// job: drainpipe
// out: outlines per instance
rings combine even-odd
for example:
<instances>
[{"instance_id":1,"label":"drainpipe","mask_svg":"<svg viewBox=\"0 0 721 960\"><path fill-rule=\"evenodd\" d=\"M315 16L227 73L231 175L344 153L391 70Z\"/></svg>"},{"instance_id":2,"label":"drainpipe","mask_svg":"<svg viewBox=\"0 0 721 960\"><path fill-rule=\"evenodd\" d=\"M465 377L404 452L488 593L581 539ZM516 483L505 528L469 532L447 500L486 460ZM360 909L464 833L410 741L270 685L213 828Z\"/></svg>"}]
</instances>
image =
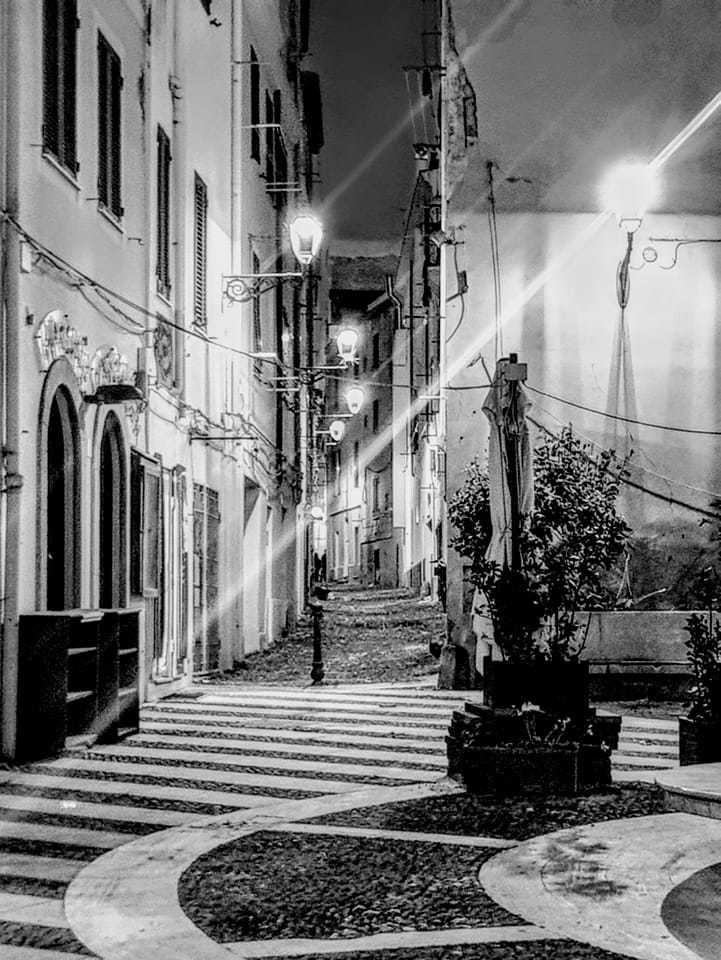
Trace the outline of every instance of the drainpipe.
<instances>
[{"instance_id":1,"label":"drainpipe","mask_svg":"<svg viewBox=\"0 0 721 960\"><path fill-rule=\"evenodd\" d=\"M0 372L0 440L2 447L0 482L0 649L2 708L2 755L12 757L15 751L18 668L17 555L19 540L20 477L17 472L19 435L17 402L19 394L18 370L19 236L4 218L1 223L0 246L2 256L0 279L0 348L2 356ZM0 9L0 44L2 48L0 77L0 203L9 216L18 217L19 140L20 14L18 4L1 4Z\"/></svg>"},{"instance_id":2,"label":"drainpipe","mask_svg":"<svg viewBox=\"0 0 721 960\"><path fill-rule=\"evenodd\" d=\"M145 155L144 218L145 255L144 259L145 275L145 307L149 318L154 304L155 284L154 264L155 246L153 242L153 190L154 178L150 175L153 170L154 142L152 103L152 8L150 0L143 0L145 47L144 67L141 81L138 88L138 93L144 124L143 130ZM150 362L152 358L152 333L145 333L143 342L142 354L145 371L151 369ZM146 452L150 453L150 402L148 394L148 402L143 413L144 429L144 447Z\"/></svg>"}]
</instances>

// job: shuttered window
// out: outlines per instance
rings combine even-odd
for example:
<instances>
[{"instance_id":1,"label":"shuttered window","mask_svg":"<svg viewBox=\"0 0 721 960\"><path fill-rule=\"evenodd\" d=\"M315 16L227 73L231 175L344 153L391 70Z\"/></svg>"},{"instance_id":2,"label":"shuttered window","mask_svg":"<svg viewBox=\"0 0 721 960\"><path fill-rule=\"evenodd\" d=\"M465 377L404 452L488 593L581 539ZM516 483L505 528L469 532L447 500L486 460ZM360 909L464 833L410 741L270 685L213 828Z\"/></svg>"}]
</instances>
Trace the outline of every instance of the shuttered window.
<instances>
[{"instance_id":1,"label":"shuttered window","mask_svg":"<svg viewBox=\"0 0 721 960\"><path fill-rule=\"evenodd\" d=\"M75 175L78 169L76 154L76 45L77 15L76 0L43 0L43 148Z\"/></svg>"},{"instance_id":2,"label":"shuttered window","mask_svg":"<svg viewBox=\"0 0 721 960\"><path fill-rule=\"evenodd\" d=\"M287 187L288 175L288 162L281 127L282 120L281 99L281 91L275 90L273 97L273 106L274 122L277 126L273 130L275 178L277 188L271 195L276 205L282 207L287 203L288 193Z\"/></svg>"},{"instance_id":3,"label":"shuttered window","mask_svg":"<svg viewBox=\"0 0 721 960\"><path fill-rule=\"evenodd\" d=\"M168 297L170 293L170 212L169 208L170 200L170 165L171 159L169 138L162 128L158 126L157 135L157 196L156 265L157 289L162 295Z\"/></svg>"},{"instance_id":4,"label":"shuttered window","mask_svg":"<svg viewBox=\"0 0 721 960\"><path fill-rule=\"evenodd\" d=\"M207 215L208 203L207 186L196 172L194 183L194 324L201 326L205 326L207 322Z\"/></svg>"},{"instance_id":5,"label":"shuttered window","mask_svg":"<svg viewBox=\"0 0 721 960\"><path fill-rule=\"evenodd\" d=\"M121 202L121 100L122 80L120 59L104 37L99 32L98 37L98 201L115 216L121 218L123 214L123 208Z\"/></svg>"},{"instance_id":6,"label":"shuttered window","mask_svg":"<svg viewBox=\"0 0 721 960\"><path fill-rule=\"evenodd\" d=\"M260 122L260 67L255 49L251 45L250 50L250 84L251 106L251 158L260 163L261 157L261 139L259 126Z\"/></svg>"},{"instance_id":7,"label":"shuttered window","mask_svg":"<svg viewBox=\"0 0 721 960\"><path fill-rule=\"evenodd\" d=\"M263 348L262 329L262 319L260 295L256 292L253 297L252 306L253 329L252 334L252 352L262 352ZM252 272L257 276L261 271L260 261L257 255L253 252L252 257ZM262 367L260 362L256 360L254 364L254 372L256 376L261 377Z\"/></svg>"}]
</instances>

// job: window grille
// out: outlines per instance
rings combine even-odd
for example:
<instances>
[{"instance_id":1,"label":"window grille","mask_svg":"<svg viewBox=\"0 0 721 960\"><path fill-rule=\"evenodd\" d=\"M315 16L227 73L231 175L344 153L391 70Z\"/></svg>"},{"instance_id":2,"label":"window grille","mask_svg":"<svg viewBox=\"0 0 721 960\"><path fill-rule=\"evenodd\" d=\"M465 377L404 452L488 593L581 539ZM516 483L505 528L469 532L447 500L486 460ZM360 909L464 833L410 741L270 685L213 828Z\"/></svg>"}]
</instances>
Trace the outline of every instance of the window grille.
<instances>
[{"instance_id":1,"label":"window grille","mask_svg":"<svg viewBox=\"0 0 721 960\"><path fill-rule=\"evenodd\" d=\"M207 186L196 172L194 183L194 287L193 291L194 299L194 324L201 326L205 326L207 322L207 215L208 203Z\"/></svg>"},{"instance_id":2,"label":"window grille","mask_svg":"<svg viewBox=\"0 0 721 960\"><path fill-rule=\"evenodd\" d=\"M260 67L255 49L251 45L250 50L250 66L251 126L251 158L260 163L261 157L261 142L259 126L260 122Z\"/></svg>"},{"instance_id":3,"label":"window grille","mask_svg":"<svg viewBox=\"0 0 721 960\"><path fill-rule=\"evenodd\" d=\"M171 289L170 278L170 169L171 158L169 138L162 128L157 128L157 235L156 239L157 253L156 273L158 292L168 298Z\"/></svg>"},{"instance_id":4,"label":"window grille","mask_svg":"<svg viewBox=\"0 0 721 960\"><path fill-rule=\"evenodd\" d=\"M100 32L98 39L98 201L115 216L121 218L124 212L121 202L121 92L123 83L120 58Z\"/></svg>"},{"instance_id":5,"label":"window grille","mask_svg":"<svg viewBox=\"0 0 721 960\"><path fill-rule=\"evenodd\" d=\"M43 0L43 121L42 136L43 148L75 175L78 169L76 154L76 31L78 26L76 0Z\"/></svg>"}]
</instances>

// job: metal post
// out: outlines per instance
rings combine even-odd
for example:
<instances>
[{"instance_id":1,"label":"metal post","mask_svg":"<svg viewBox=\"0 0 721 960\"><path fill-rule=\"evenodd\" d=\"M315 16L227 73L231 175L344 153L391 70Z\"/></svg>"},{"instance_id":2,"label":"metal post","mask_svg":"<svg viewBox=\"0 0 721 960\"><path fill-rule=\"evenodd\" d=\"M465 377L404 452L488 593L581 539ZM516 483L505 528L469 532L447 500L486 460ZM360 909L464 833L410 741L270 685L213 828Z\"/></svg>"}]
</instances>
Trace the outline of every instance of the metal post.
<instances>
[{"instance_id":1,"label":"metal post","mask_svg":"<svg viewBox=\"0 0 721 960\"><path fill-rule=\"evenodd\" d=\"M313 659L311 673L311 678L314 685L319 685L323 680L325 675L322 648L322 640L321 625L323 617L323 608L320 602L316 600L311 600L310 605L312 618L313 636Z\"/></svg>"}]
</instances>

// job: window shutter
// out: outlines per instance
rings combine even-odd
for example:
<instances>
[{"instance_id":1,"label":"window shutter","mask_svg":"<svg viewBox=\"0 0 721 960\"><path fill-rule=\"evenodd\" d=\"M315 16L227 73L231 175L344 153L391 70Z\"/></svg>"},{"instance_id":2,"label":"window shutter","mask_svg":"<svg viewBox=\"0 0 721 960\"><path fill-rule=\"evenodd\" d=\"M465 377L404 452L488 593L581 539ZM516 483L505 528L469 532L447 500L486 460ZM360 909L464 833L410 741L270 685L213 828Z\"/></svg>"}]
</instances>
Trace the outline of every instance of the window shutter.
<instances>
[{"instance_id":1,"label":"window shutter","mask_svg":"<svg viewBox=\"0 0 721 960\"><path fill-rule=\"evenodd\" d=\"M208 204L206 183L196 174L195 179L194 202L194 322L198 325L204 326L207 322L207 208Z\"/></svg>"},{"instance_id":2,"label":"window shutter","mask_svg":"<svg viewBox=\"0 0 721 960\"><path fill-rule=\"evenodd\" d=\"M109 167L111 184L110 207L113 213L118 217L122 217L123 211L121 196L122 190L121 145L121 112L122 80L120 59L114 51L110 50L110 69L109 84L111 93L110 106L110 148Z\"/></svg>"},{"instance_id":3,"label":"window shutter","mask_svg":"<svg viewBox=\"0 0 721 960\"><path fill-rule=\"evenodd\" d=\"M98 199L105 207L109 206L108 200L109 194L108 163L109 146L108 141L108 109L110 92L108 81L108 45L100 33L98 39Z\"/></svg>"},{"instance_id":4,"label":"window shutter","mask_svg":"<svg viewBox=\"0 0 721 960\"><path fill-rule=\"evenodd\" d=\"M43 11L43 147L55 156L59 154L60 133L58 121L59 105L59 46L58 23L59 19L58 0L44 0Z\"/></svg>"},{"instance_id":5,"label":"window shutter","mask_svg":"<svg viewBox=\"0 0 721 960\"><path fill-rule=\"evenodd\" d=\"M76 172L78 168L76 161L76 47L77 13L75 0L61 0L62 6L61 28L62 46L62 101L61 105L62 115L62 145L59 158L71 171Z\"/></svg>"},{"instance_id":6,"label":"window shutter","mask_svg":"<svg viewBox=\"0 0 721 960\"><path fill-rule=\"evenodd\" d=\"M273 95L273 106L274 122L279 126L273 129L274 155L274 170L276 183L285 185L288 178L288 164L280 124L282 123L281 92L277 89ZM287 201L288 193L286 189L280 189L272 194L276 206L283 206Z\"/></svg>"},{"instance_id":7,"label":"window shutter","mask_svg":"<svg viewBox=\"0 0 721 960\"><path fill-rule=\"evenodd\" d=\"M168 296L170 292L169 249L169 181L170 147L168 137L162 128L158 126L157 133L157 261L156 271L159 292L164 296Z\"/></svg>"},{"instance_id":8,"label":"window shutter","mask_svg":"<svg viewBox=\"0 0 721 960\"><path fill-rule=\"evenodd\" d=\"M260 67L255 49L251 45L250 50L250 80L251 102L251 158L259 162L261 158L261 146L260 131L257 125L260 123Z\"/></svg>"}]
</instances>

